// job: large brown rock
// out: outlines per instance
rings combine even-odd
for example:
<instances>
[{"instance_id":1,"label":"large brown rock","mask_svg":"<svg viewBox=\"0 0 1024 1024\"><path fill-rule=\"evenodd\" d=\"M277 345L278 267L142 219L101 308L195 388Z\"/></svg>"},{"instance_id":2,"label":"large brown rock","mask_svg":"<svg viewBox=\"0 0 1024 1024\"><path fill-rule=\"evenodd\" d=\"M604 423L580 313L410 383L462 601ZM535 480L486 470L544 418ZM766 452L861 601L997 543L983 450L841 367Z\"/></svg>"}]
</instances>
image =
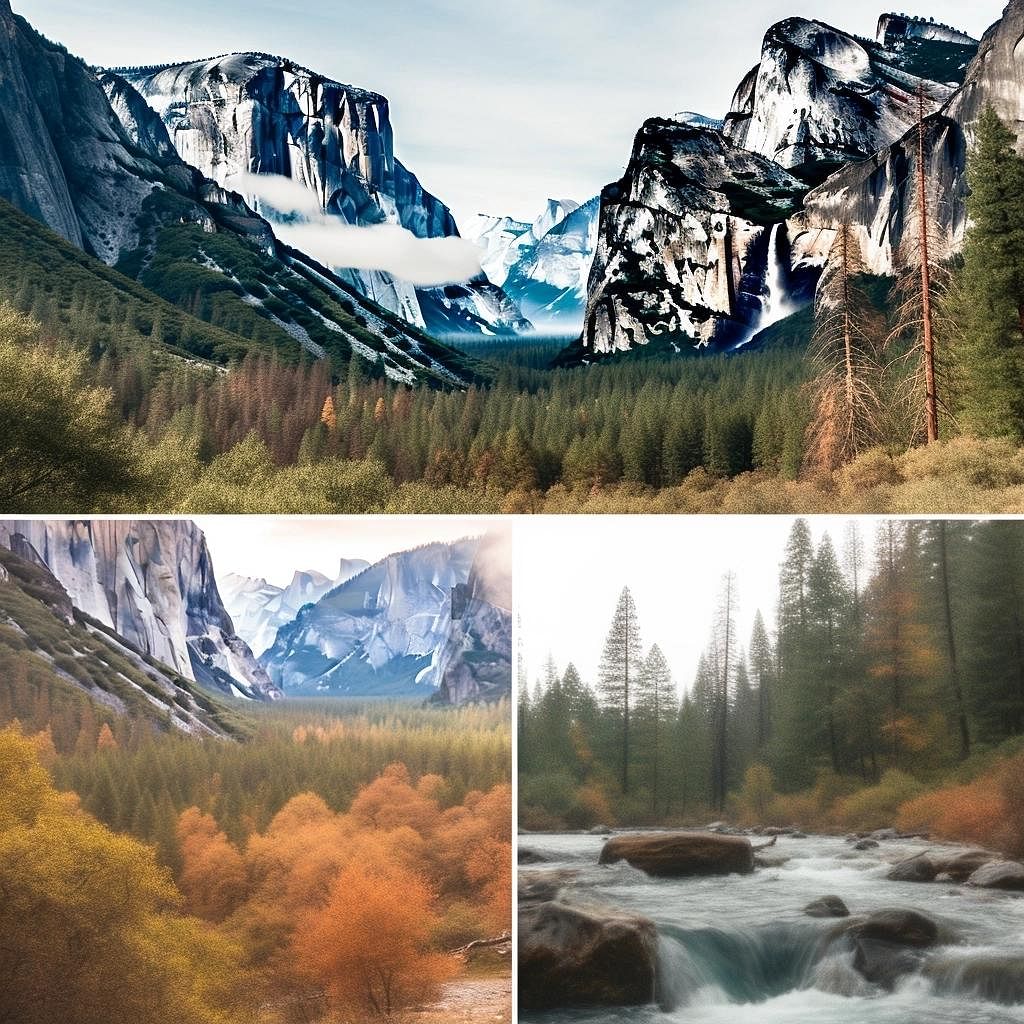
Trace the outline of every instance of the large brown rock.
<instances>
[{"instance_id":1,"label":"large brown rock","mask_svg":"<svg viewBox=\"0 0 1024 1024\"><path fill-rule=\"evenodd\" d=\"M593 1006L625 1006L646 1004L654 1001L658 942L655 924L647 918L597 906L581 907L550 901L521 907L519 913L519 1005L526 1009L546 1009Z\"/></svg>"},{"instance_id":2,"label":"large brown rock","mask_svg":"<svg viewBox=\"0 0 1024 1024\"><path fill-rule=\"evenodd\" d=\"M932 854L931 858L935 864L940 874L948 875L951 880L958 882L966 881L971 875L984 865L1000 859L998 855L990 851L982 850L969 850L947 856Z\"/></svg>"},{"instance_id":3,"label":"large brown rock","mask_svg":"<svg viewBox=\"0 0 1024 1024\"><path fill-rule=\"evenodd\" d=\"M925 951L939 942L940 932L937 922L913 910L892 909L878 911L864 917L852 918L835 932L836 937L845 936L852 945L854 954L853 966L866 980L889 990L893 989L902 978L917 971L924 959Z\"/></svg>"},{"instance_id":4,"label":"large brown rock","mask_svg":"<svg viewBox=\"0 0 1024 1024\"><path fill-rule=\"evenodd\" d=\"M899 862L892 867L886 876L888 880L907 882L933 882L940 870L928 854L922 853Z\"/></svg>"},{"instance_id":5,"label":"large brown rock","mask_svg":"<svg viewBox=\"0 0 1024 1024\"><path fill-rule=\"evenodd\" d=\"M729 836L704 832L682 832L617 836L607 841L602 850L599 861L602 865L624 861L650 875L664 877L675 877L748 873L754 870L754 854L749 838L738 836Z\"/></svg>"}]
</instances>

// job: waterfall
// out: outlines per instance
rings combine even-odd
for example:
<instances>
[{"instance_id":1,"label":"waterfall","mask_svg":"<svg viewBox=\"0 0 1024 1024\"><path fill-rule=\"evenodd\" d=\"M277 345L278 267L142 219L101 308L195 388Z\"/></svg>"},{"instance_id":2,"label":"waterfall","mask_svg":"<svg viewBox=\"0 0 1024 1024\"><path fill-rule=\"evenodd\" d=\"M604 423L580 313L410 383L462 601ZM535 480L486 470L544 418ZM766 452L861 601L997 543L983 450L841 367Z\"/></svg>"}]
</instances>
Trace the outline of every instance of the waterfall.
<instances>
[{"instance_id":1,"label":"waterfall","mask_svg":"<svg viewBox=\"0 0 1024 1024\"><path fill-rule=\"evenodd\" d=\"M773 225L770 230L766 260L766 281L767 297L756 330L761 330L795 311L795 307L788 301L785 285L787 271L779 254L779 229L785 230L785 224L781 222Z\"/></svg>"},{"instance_id":2,"label":"waterfall","mask_svg":"<svg viewBox=\"0 0 1024 1024\"><path fill-rule=\"evenodd\" d=\"M765 294L761 304L761 310L757 318L751 325L748 332L733 348L738 349L745 345L759 332L801 308L788 299L786 284L789 269L779 251L779 231L785 231L786 223L780 222L772 225L769 231L766 253Z\"/></svg>"}]
</instances>

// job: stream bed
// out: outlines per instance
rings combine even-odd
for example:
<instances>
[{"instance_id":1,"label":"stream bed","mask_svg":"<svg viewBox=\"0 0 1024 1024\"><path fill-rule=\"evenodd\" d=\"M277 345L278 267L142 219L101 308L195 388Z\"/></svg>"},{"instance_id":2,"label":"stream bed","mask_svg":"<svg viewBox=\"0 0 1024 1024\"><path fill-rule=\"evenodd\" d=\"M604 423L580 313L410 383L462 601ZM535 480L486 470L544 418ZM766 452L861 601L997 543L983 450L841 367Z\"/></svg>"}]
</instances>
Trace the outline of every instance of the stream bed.
<instances>
[{"instance_id":1,"label":"stream bed","mask_svg":"<svg viewBox=\"0 0 1024 1024\"><path fill-rule=\"evenodd\" d=\"M520 1021L592 1024L953 1024L1024 1024L1024 895L940 882L918 883L889 881L886 876L893 863L928 849L957 849L918 840L883 840L878 847L858 852L841 837L781 838L762 855L780 863L745 875L675 879L652 878L624 863L600 867L597 860L606 837L572 834L522 835L520 845L543 856L545 863L519 868L523 879L538 871L564 870L574 872L559 897L569 902L596 903L648 916L656 923L659 935L658 981L662 1006L520 1012ZM826 895L841 897L853 916L893 908L918 910L938 923L943 940L927 952L918 968L900 980L892 992L870 984L854 969L852 951L824 941L838 920L813 918L802 913L807 903Z\"/></svg>"}]
</instances>

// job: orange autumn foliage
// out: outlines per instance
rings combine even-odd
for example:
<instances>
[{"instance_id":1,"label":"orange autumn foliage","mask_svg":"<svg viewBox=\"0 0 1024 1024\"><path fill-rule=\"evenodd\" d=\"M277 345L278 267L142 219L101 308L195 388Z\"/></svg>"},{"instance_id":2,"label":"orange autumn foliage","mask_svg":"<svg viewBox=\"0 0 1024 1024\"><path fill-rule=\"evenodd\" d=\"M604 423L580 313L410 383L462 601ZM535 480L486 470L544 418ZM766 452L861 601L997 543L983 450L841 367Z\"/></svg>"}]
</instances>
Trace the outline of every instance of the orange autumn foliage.
<instances>
[{"instance_id":1,"label":"orange autumn foliage","mask_svg":"<svg viewBox=\"0 0 1024 1024\"><path fill-rule=\"evenodd\" d=\"M212 816L191 807L181 813L176 830L180 848L182 866L179 877L179 887L186 898L190 912L209 921L222 921L244 897L247 889L247 873L243 857L229 841Z\"/></svg>"},{"instance_id":2,"label":"orange autumn foliage","mask_svg":"<svg viewBox=\"0 0 1024 1024\"><path fill-rule=\"evenodd\" d=\"M336 877L325 906L309 912L298 923L291 946L302 973L324 988L333 1007L355 1020L392 1019L398 1011L434 999L441 984L455 973L457 966L452 959L430 950L430 937L438 921L432 891L421 876L395 866L352 864Z\"/></svg>"},{"instance_id":3,"label":"orange autumn foliage","mask_svg":"<svg viewBox=\"0 0 1024 1024\"><path fill-rule=\"evenodd\" d=\"M909 831L926 830L937 837L966 842L972 842L996 849L1010 856L1021 856L1024 852L1024 754L1010 759L988 773L968 783L950 786L928 793L906 803L900 808L898 826Z\"/></svg>"}]
</instances>

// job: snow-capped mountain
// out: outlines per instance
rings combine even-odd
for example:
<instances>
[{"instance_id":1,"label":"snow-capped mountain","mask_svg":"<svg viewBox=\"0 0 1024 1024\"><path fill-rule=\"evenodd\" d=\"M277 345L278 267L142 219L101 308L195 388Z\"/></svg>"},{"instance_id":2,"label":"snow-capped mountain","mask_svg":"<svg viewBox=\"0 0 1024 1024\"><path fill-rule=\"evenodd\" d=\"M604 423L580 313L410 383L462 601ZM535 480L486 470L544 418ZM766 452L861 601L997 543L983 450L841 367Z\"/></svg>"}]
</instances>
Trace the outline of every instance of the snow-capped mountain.
<instances>
[{"instance_id":1,"label":"snow-capped mountain","mask_svg":"<svg viewBox=\"0 0 1024 1024\"><path fill-rule=\"evenodd\" d=\"M237 634L217 588L211 557L202 530L187 520L0 520L0 544L9 549L16 546L21 557L28 555L47 568L65 589L75 607L123 637L135 648L170 667L186 678L237 697L261 700L277 698L280 693L243 639Z\"/></svg>"},{"instance_id":2,"label":"snow-capped mountain","mask_svg":"<svg viewBox=\"0 0 1024 1024\"><path fill-rule=\"evenodd\" d=\"M296 570L289 584L283 588L269 583L264 579L228 573L219 582L223 600L238 633L259 657L273 645L279 629L291 622L305 605L314 603L332 589L368 567L369 563L360 559L341 559L337 575L332 578L313 570Z\"/></svg>"},{"instance_id":3,"label":"snow-capped mountain","mask_svg":"<svg viewBox=\"0 0 1024 1024\"><path fill-rule=\"evenodd\" d=\"M479 540L469 539L451 543L436 543L390 555L347 580L313 603L301 609L293 622L280 628L274 643L261 659L271 678L286 694L359 695L431 695L440 683L440 656L450 632L452 593L467 586Z\"/></svg>"},{"instance_id":4,"label":"snow-capped mountain","mask_svg":"<svg viewBox=\"0 0 1024 1024\"><path fill-rule=\"evenodd\" d=\"M597 241L598 218L600 210L600 197L595 196L560 219L535 242L521 249L517 260L510 268L504 283L504 290L516 300L525 315L538 331L553 334L577 335L582 328L587 296L587 286Z\"/></svg>"},{"instance_id":5,"label":"snow-capped mountain","mask_svg":"<svg viewBox=\"0 0 1024 1024\"><path fill-rule=\"evenodd\" d=\"M271 222L286 226L295 218L294 207L283 211L251 182L251 175L271 175L301 187L319 212L353 226L398 225L420 239L454 237L460 233L450 212L395 156L388 100L379 94L333 80L281 57L260 53L233 53L210 59L155 67L117 69L160 115L180 156L217 182L236 186ZM333 268L367 296L416 325L438 334L448 332L503 333L529 328L518 311L482 274L453 288L421 288L386 271L350 269L340 263Z\"/></svg>"},{"instance_id":6,"label":"snow-capped mountain","mask_svg":"<svg viewBox=\"0 0 1024 1024\"><path fill-rule=\"evenodd\" d=\"M475 241L483 252L481 263L490 280L502 287L538 331L559 334L576 334L581 327L586 298L586 285L595 246L599 199L595 197L582 205L567 199L550 199L531 224L505 217L479 216Z\"/></svg>"}]
</instances>

